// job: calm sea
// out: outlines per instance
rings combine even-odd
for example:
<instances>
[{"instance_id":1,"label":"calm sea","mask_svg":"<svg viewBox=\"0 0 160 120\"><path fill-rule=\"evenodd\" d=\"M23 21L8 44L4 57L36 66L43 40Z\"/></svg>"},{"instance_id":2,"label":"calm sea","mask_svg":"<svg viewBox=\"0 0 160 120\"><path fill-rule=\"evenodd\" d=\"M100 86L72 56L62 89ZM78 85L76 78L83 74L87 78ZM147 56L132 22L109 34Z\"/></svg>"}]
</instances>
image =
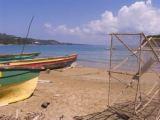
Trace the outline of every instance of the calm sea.
<instances>
[{"instance_id":1,"label":"calm sea","mask_svg":"<svg viewBox=\"0 0 160 120\"><path fill-rule=\"evenodd\" d=\"M105 49L108 47L101 45L26 45L25 48L24 52L39 52L42 54L38 57L46 57L57 56L61 56L76 53L78 54L78 58L77 63L80 65L89 67L108 68L109 64L109 50ZM1 45L0 48L0 54L5 54L20 53L22 49L22 46L18 45ZM117 52L116 52L113 57L113 64L121 61L128 55L128 51L122 49ZM131 67L129 66L125 65L127 66L125 67ZM130 64L132 62L131 60ZM133 64L132 64L133 66L135 65Z\"/></svg>"},{"instance_id":2,"label":"calm sea","mask_svg":"<svg viewBox=\"0 0 160 120\"><path fill-rule=\"evenodd\" d=\"M105 67L103 66L107 64L108 56L107 58L108 51L106 50L106 46L98 45L26 45L25 48L24 52L39 52L42 54L38 57L46 57L57 56L61 56L76 53L78 54L78 61L77 59L78 64L91 67L100 67L104 68ZM22 49L22 46L18 45L1 45L0 48L0 54L7 54L20 53Z\"/></svg>"}]
</instances>

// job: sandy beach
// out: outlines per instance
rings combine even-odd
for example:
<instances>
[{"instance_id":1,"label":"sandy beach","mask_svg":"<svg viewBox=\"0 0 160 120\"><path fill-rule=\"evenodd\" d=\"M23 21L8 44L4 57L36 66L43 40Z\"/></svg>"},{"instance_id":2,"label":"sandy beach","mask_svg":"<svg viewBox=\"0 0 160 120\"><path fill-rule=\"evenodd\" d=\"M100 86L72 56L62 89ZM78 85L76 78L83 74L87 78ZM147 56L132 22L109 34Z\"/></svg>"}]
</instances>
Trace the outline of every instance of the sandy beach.
<instances>
[{"instance_id":1,"label":"sandy beach","mask_svg":"<svg viewBox=\"0 0 160 120\"><path fill-rule=\"evenodd\" d=\"M21 117L27 114L32 113L42 114L44 119L45 120L72 120L74 116L78 116L85 115L96 112L102 111L107 108L108 98L108 72L104 69L92 68L82 67L76 67L63 70L53 70L49 72L41 72L38 84L35 91L31 97L26 100L10 104L7 106L0 107L0 111L1 115L4 115L16 117ZM141 87L145 94L151 88L154 83L156 79L156 75L153 73L148 73L142 78ZM116 80L112 80L111 85L111 92L110 103L114 102L118 95L120 95L125 86ZM122 97L118 98L116 102L120 102L124 100L132 99L135 95L135 91L133 89L129 89L124 91ZM120 82L124 82L128 84L127 77L125 79L124 75L118 75L118 78L120 78L123 80ZM47 108L40 107L44 102L48 102L49 104ZM124 76L124 81L123 79Z\"/></svg>"},{"instance_id":2,"label":"sandy beach","mask_svg":"<svg viewBox=\"0 0 160 120\"><path fill-rule=\"evenodd\" d=\"M0 0L0 120L160 120L160 26L160 0Z\"/></svg>"}]
</instances>

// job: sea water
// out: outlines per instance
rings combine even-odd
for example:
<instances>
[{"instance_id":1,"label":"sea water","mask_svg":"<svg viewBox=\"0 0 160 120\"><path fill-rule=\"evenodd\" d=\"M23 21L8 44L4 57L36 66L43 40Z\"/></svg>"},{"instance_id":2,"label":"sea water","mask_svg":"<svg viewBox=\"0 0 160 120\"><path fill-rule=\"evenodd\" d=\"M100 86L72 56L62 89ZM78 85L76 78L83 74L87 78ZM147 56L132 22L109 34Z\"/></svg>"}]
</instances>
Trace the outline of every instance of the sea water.
<instances>
[{"instance_id":1,"label":"sea water","mask_svg":"<svg viewBox=\"0 0 160 120\"><path fill-rule=\"evenodd\" d=\"M110 52L105 45L25 45L24 53L35 52L39 52L41 53L39 57L51 57L62 56L72 54L78 54L78 56L77 63L80 65L90 67L107 68L109 67L110 53ZM1 45L0 48L0 54L17 54L21 53L22 49L22 45ZM118 52L113 52L112 61L113 65L115 63L121 62L128 54L128 50L119 49ZM131 62L135 61L133 58Z\"/></svg>"},{"instance_id":2,"label":"sea water","mask_svg":"<svg viewBox=\"0 0 160 120\"><path fill-rule=\"evenodd\" d=\"M36 52L40 52L41 53L39 57L51 57L62 56L72 54L78 54L78 57L77 62L79 65L91 67L100 67L104 68L104 65L106 65L108 57L107 58L108 51L106 51L105 46L101 45L25 45L24 53ZM20 45L1 45L0 48L0 54L17 54L21 53L22 50L22 46Z\"/></svg>"}]
</instances>

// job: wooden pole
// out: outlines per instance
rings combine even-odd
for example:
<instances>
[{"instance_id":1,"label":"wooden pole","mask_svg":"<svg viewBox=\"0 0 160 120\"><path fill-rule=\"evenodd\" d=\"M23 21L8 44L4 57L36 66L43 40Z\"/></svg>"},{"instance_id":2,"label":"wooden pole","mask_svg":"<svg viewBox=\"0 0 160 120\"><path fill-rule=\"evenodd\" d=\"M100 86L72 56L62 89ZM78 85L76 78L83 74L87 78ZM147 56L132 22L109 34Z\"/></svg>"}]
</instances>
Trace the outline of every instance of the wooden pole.
<instances>
[{"instance_id":1,"label":"wooden pole","mask_svg":"<svg viewBox=\"0 0 160 120\"><path fill-rule=\"evenodd\" d=\"M110 58L109 71L109 76L108 89L108 106L110 106L110 99L111 85L111 74L112 60L112 56L113 42L113 35L111 35L111 39L110 48Z\"/></svg>"},{"instance_id":2,"label":"wooden pole","mask_svg":"<svg viewBox=\"0 0 160 120\"><path fill-rule=\"evenodd\" d=\"M134 108L134 112L136 115L137 101L137 100L139 93L140 88L139 90L140 86L139 84L140 84L141 68L141 36L140 34L139 47L140 49L139 54L137 60L138 58L137 62L138 60L138 71L137 78L138 76L137 81L137 85L136 90L135 101Z\"/></svg>"},{"instance_id":3,"label":"wooden pole","mask_svg":"<svg viewBox=\"0 0 160 120\"><path fill-rule=\"evenodd\" d=\"M160 61L158 55L157 56L156 52L150 43L150 39L149 41L148 38L143 34L142 34L148 43L152 51L156 58L159 63L160 63ZM151 37L151 39L152 39L152 38Z\"/></svg>"},{"instance_id":4,"label":"wooden pole","mask_svg":"<svg viewBox=\"0 0 160 120\"><path fill-rule=\"evenodd\" d=\"M29 35L30 30L32 22L33 22L34 16L31 18L31 20L28 27L27 32L25 39L27 39ZM21 54L23 54L25 46L25 41L24 44L23 43Z\"/></svg>"},{"instance_id":5,"label":"wooden pole","mask_svg":"<svg viewBox=\"0 0 160 120\"><path fill-rule=\"evenodd\" d=\"M134 53L132 49L127 46L115 33L114 35L115 37L128 49L132 54L138 58L138 56Z\"/></svg>"}]
</instances>

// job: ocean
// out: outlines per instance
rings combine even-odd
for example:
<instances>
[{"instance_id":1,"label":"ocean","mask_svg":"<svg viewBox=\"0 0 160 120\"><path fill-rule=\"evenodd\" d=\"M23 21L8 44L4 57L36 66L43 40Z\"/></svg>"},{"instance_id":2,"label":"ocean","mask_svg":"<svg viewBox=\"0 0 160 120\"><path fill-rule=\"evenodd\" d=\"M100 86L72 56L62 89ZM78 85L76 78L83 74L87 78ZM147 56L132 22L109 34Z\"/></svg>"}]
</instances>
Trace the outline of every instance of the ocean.
<instances>
[{"instance_id":1,"label":"ocean","mask_svg":"<svg viewBox=\"0 0 160 120\"><path fill-rule=\"evenodd\" d=\"M106 50L106 46L100 45L26 45L24 51L25 52L39 52L41 53L39 57L45 57L58 56L62 56L76 53L77 55L78 53L78 58L77 63L83 66L94 67L106 68L104 67L107 63L108 59L108 51ZM20 53L22 49L22 46L20 45L1 45L0 48L0 54L15 54Z\"/></svg>"},{"instance_id":2,"label":"ocean","mask_svg":"<svg viewBox=\"0 0 160 120\"><path fill-rule=\"evenodd\" d=\"M109 58L110 52L105 45L26 45L24 51L25 53L32 52L39 52L41 53L39 57L45 57L62 56L76 53L78 56L77 62L79 66L80 65L89 67L104 68L108 68L109 66ZM1 45L0 48L0 54L11 54L20 53L22 49L22 46L20 45ZM115 64L120 62L126 57L130 54L127 50L121 49L118 50L117 49L115 53L113 50L112 61L113 59L112 64ZM133 64L125 64L125 69L133 67L135 67L136 62L135 62L136 60L132 58L132 59L128 62Z\"/></svg>"}]
</instances>

